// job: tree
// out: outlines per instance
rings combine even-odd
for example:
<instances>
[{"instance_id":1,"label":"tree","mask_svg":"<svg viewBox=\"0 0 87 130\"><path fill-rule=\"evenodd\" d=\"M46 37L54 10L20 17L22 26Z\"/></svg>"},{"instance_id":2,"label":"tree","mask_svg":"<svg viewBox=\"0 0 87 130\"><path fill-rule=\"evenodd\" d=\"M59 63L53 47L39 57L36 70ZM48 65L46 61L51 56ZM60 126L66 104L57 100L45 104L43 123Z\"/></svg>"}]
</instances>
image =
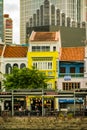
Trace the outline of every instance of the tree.
<instances>
[{"instance_id":1,"label":"tree","mask_svg":"<svg viewBox=\"0 0 87 130\"><path fill-rule=\"evenodd\" d=\"M47 83L46 83L48 79L46 75L33 67L31 68L33 69L24 68L20 69L16 67L14 67L11 73L12 74L6 74L4 75L5 79L3 81L4 85L6 89L6 90L15 89L33 89L44 88L42 87L46 88L47 87Z\"/></svg>"}]
</instances>

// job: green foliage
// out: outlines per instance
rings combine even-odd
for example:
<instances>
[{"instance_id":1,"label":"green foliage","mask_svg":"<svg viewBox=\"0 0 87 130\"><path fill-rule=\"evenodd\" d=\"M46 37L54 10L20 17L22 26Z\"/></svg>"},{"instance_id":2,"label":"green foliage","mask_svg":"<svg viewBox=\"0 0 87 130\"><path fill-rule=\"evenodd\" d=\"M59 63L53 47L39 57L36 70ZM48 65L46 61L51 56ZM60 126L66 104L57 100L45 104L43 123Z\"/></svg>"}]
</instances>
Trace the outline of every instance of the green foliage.
<instances>
[{"instance_id":1,"label":"green foliage","mask_svg":"<svg viewBox=\"0 0 87 130\"><path fill-rule=\"evenodd\" d=\"M4 85L7 90L12 89L33 89L44 88L42 87L46 88L47 87L47 83L46 83L48 79L47 79L46 75L38 70L37 70L33 67L32 69L24 68L20 69L16 67L14 67L11 74L6 74L4 75L5 79L3 81Z\"/></svg>"},{"instance_id":2,"label":"green foliage","mask_svg":"<svg viewBox=\"0 0 87 130\"><path fill-rule=\"evenodd\" d=\"M67 116L68 120L69 119L73 118L73 113L68 113Z\"/></svg>"}]
</instances>

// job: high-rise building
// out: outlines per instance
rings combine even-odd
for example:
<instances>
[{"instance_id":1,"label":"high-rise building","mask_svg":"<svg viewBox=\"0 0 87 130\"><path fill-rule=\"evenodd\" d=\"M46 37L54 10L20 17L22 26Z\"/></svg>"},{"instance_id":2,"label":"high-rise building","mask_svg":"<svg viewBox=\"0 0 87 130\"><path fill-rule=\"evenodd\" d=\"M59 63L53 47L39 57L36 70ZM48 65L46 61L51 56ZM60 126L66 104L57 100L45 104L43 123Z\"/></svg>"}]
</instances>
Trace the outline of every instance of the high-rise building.
<instances>
[{"instance_id":1,"label":"high-rise building","mask_svg":"<svg viewBox=\"0 0 87 130\"><path fill-rule=\"evenodd\" d=\"M3 0L0 0L0 38L3 42L4 38L3 33L4 35L3 30Z\"/></svg>"},{"instance_id":2,"label":"high-rise building","mask_svg":"<svg viewBox=\"0 0 87 130\"><path fill-rule=\"evenodd\" d=\"M12 44L13 42L13 22L11 18L10 19L9 14L4 14L4 40L5 44Z\"/></svg>"},{"instance_id":3,"label":"high-rise building","mask_svg":"<svg viewBox=\"0 0 87 130\"><path fill-rule=\"evenodd\" d=\"M20 0L20 43L26 43L26 24L29 20L29 13L30 9L29 9L31 4L31 0Z\"/></svg>"},{"instance_id":4,"label":"high-rise building","mask_svg":"<svg viewBox=\"0 0 87 130\"><path fill-rule=\"evenodd\" d=\"M83 5L82 9L83 8L82 12L82 16L81 14L83 20L87 22L87 0L85 0L81 1L83 2L82 6Z\"/></svg>"},{"instance_id":5,"label":"high-rise building","mask_svg":"<svg viewBox=\"0 0 87 130\"><path fill-rule=\"evenodd\" d=\"M83 8L82 4L83 4L82 0L20 0L20 41L21 43L25 43L26 41L26 24L29 27L41 26L52 25L58 25L61 21L61 17L65 19L65 17L69 18L73 21L74 21L78 22L83 21L81 16L82 12L82 6ZM62 23L65 24L65 22ZM61 16L59 15L62 14Z\"/></svg>"}]
</instances>

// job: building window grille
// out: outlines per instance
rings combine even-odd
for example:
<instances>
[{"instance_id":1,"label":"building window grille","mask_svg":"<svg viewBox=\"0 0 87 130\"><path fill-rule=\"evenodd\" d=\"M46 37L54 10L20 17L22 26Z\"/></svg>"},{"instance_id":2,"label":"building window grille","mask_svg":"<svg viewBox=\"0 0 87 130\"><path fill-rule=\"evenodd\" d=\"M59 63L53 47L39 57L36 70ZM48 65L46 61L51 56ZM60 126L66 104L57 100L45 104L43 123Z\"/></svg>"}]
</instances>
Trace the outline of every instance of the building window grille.
<instances>
[{"instance_id":1,"label":"building window grille","mask_svg":"<svg viewBox=\"0 0 87 130\"><path fill-rule=\"evenodd\" d=\"M80 82L67 82L69 83L63 82L62 87L62 89L68 91L69 90L73 90L80 89Z\"/></svg>"}]
</instances>

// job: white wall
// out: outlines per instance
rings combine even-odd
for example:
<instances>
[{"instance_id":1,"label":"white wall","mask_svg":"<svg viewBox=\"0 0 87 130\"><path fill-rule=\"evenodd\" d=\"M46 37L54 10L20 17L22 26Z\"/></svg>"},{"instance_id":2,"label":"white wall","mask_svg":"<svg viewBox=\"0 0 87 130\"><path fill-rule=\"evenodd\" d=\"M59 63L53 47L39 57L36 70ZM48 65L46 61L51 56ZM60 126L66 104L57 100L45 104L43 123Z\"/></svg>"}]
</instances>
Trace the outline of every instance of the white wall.
<instances>
[{"instance_id":1,"label":"white wall","mask_svg":"<svg viewBox=\"0 0 87 130\"><path fill-rule=\"evenodd\" d=\"M64 80L64 78L58 78L58 89L61 90L62 90L62 83L64 82L68 83L66 82L80 82L81 86L80 88L84 88L85 86L84 78L83 77L81 78L77 77L79 78L71 78L71 80L67 81ZM86 79L86 81L87 81L87 80Z\"/></svg>"}]
</instances>

